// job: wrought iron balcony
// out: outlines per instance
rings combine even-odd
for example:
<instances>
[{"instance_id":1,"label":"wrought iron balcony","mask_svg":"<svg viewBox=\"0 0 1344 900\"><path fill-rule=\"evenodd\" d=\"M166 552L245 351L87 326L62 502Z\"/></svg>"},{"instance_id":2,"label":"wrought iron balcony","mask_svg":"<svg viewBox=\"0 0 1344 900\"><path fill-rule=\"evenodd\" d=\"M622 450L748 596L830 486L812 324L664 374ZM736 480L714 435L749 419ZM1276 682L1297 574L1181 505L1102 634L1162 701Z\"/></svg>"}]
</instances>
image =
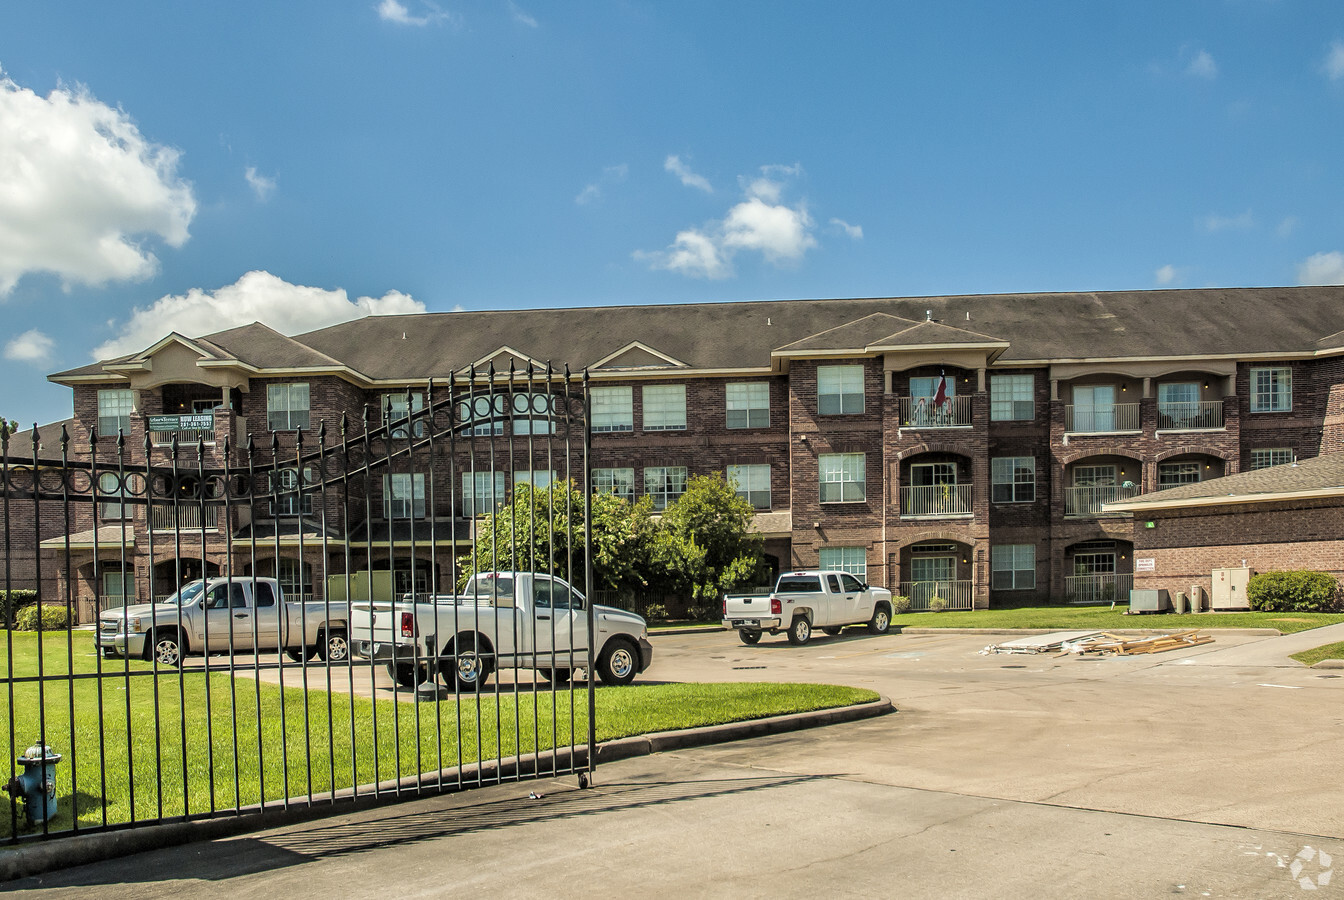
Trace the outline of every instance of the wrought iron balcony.
<instances>
[{"instance_id":1,"label":"wrought iron balcony","mask_svg":"<svg viewBox=\"0 0 1344 900\"><path fill-rule=\"evenodd\" d=\"M905 518L970 517L973 513L973 486L969 483L906 487L901 488L901 498L900 517Z\"/></svg>"},{"instance_id":2,"label":"wrought iron balcony","mask_svg":"<svg viewBox=\"0 0 1344 900\"><path fill-rule=\"evenodd\" d=\"M971 397L948 397L943 404L935 404L932 398L924 397L899 397L899 415L902 428L943 428L968 427L972 425Z\"/></svg>"},{"instance_id":3,"label":"wrought iron balcony","mask_svg":"<svg viewBox=\"0 0 1344 900\"><path fill-rule=\"evenodd\" d=\"M1096 575L1065 576L1065 600L1070 603L1083 604L1118 602L1127 603L1133 583L1133 574L1096 574Z\"/></svg>"},{"instance_id":4,"label":"wrought iron balcony","mask_svg":"<svg viewBox=\"0 0 1344 900\"><path fill-rule=\"evenodd\" d=\"M1071 487L1065 488L1065 516L1076 516L1123 515L1125 513L1107 513L1103 511L1103 504L1125 500L1139 495L1140 491L1136 485L1096 485Z\"/></svg>"},{"instance_id":5,"label":"wrought iron balcony","mask_svg":"<svg viewBox=\"0 0 1344 900\"><path fill-rule=\"evenodd\" d=\"M1101 433L1134 432L1140 431L1140 405L1136 403L1118 403L1109 405L1081 407L1071 404L1065 406L1065 430L1072 433Z\"/></svg>"},{"instance_id":6,"label":"wrought iron balcony","mask_svg":"<svg viewBox=\"0 0 1344 900\"><path fill-rule=\"evenodd\" d=\"M909 581L900 583L899 593L909 598L911 602L911 611L929 611L936 605L933 601L938 597L946 604L941 608L949 610L969 610L973 608L973 582L969 580L948 580L946 581Z\"/></svg>"},{"instance_id":7,"label":"wrought iron balcony","mask_svg":"<svg viewBox=\"0 0 1344 900\"><path fill-rule=\"evenodd\" d=\"M1176 402L1159 402L1157 430L1200 430L1225 428L1222 400L1208 401Z\"/></svg>"}]
</instances>

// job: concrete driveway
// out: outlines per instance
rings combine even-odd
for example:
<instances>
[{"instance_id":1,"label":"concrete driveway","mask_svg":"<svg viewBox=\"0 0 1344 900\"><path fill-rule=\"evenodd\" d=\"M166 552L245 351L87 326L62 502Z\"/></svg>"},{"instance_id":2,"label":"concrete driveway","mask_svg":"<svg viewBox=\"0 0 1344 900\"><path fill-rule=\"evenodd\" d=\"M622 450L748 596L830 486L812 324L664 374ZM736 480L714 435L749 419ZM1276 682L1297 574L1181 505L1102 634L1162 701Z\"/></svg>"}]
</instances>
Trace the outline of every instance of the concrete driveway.
<instances>
[{"instance_id":1,"label":"concrete driveway","mask_svg":"<svg viewBox=\"0 0 1344 900\"><path fill-rule=\"evenodd\" d=\"M1118 658L980 655L993 636L952 634L842 635L795 648L780 638L746 648L731 632L657 637L653 679L815 681L869 686L893 699L899 713L862 722L634 759L600 767L594 789L579 792L571 780L511 785L88 866L13 885L52 896L137 896L433 896L470 891L502 896L654 895L731 896L879 895L944 897L1055 896L1151 897L1160 894L1231 897L1344 896L1344 678L1288 663L1202 664L1273 639L1220 632L1215 643L1153 656Z\"/></svg>"}]
</instances>

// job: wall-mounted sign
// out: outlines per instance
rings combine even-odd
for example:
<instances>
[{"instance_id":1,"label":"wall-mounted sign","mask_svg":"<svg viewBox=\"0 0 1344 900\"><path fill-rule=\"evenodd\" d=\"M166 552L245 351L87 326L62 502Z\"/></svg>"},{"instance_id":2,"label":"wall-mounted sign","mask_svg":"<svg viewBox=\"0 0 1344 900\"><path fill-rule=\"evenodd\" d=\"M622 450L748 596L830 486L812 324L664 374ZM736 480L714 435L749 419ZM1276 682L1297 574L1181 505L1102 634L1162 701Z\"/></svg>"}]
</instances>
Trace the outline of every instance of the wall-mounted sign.
<instances>
[{"instance_id":1,"label":"wall-mounted sign","mask_svg":"<svg viewBox=\"0 0 1344 900\"><path fill-rule=\"evenodd\" d=\"M1148 520L1150 521L1145 521L1144 526L1147 529L1155 529L1155 521Z\"/></svg>"},{"instance_id":2,"label":"wall-mounted sign","mask_svg":"<svg viewBox=\"0 0 1344 900\"><path fill-rule=\"evenodd\" d=\"M182 415L152 415L147 417L147 426L149 431L214 430L214 413L198 413Z\"/></svg>"},{"instance_id":3,"label":"wall-mounted sign","mask_svg":"<svg viewBox=\"0 0 1344 900\"><path fill-rule=\"evenodd\" d=\"M1155 558L1142 558L1136 557L1134 561L1134 573L1145 572L1155 572Z\"/></svg>"}]
</instances>

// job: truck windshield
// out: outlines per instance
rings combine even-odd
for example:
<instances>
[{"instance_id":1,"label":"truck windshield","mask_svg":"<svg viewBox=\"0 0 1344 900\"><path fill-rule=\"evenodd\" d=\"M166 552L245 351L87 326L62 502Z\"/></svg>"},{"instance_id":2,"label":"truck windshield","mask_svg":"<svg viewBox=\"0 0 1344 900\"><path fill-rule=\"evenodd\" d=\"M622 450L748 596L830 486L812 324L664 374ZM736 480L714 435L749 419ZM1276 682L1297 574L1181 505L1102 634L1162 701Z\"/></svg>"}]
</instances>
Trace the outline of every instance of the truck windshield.
<instances>
[{"instance_id":1,"label":"truck windshield","mask_svg":"<svg viewBox=\"0 0 1344 900\"><path fill-rule=\"evenodd\" d=\"M204 587L204 582L200 581L196 581L185 585L162 602L169 605L189 605L195 601L200 595Z\"/></svg>"},{"instance_id":2,"label":"truck windshield","mask_svg":"<svg viewBox=\"0 0 1344 900\"><path fill-rule=\"evenodd\" d=\"M821 593L820 579L816 576L803 576L781 576L775 590L780 593Z\"/></svg>"}]
</instances>

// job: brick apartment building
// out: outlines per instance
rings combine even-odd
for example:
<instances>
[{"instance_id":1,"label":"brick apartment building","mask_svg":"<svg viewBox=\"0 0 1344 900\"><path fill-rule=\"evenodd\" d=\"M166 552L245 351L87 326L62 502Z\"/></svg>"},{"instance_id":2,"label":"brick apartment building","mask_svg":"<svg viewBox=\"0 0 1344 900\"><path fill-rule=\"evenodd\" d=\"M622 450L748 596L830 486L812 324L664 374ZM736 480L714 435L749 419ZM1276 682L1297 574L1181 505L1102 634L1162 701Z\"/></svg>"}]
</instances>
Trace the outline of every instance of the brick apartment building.
<instances>
[{"instance_id":1,"label":"brick apartment building","mask_svg":"<svg viewBox=\"0 0 1344 900\"><path fill-rule=\"evenodd\" d=\"M774 568L837 567L925 603L936 594L961 607L1032 601L1085 602L1127 596L1133 574L1134 518L1103 505L1238 472L1288 463L1344 448L1344 286L884 299L808 300L424 314L367 318L288 338L258 323L202 337L168 336L142 352L49 376L73 390L72 446L89 459L89 431L127 434L125 461L158 463L167 466L166 433L153 431L154 416L198 413L200 431L177 432L180 442L205 440L201 462L192 449L178 484L190 491L190 468L238 465L249 433L265 453L275 443L270 501L227 508L207 522L130 505L99 503L100 523L133 539L99 546L90 515L44 545L80 597L140 590L150 572L169 582L169 554L195 553L196 569L173 570L172 579L252 567L319 594L326 575L353 566L411 571L419 584L444 575L473 515L505 497L514 481L585 476L539 462L538 449L554 429L525 415L485 436L518 437L487 466L439 443L439 464L416 455L357 486L357 504L304 486L324 476L279 467L300 438L312 449L319 424L355 437L365 428L444 399L450 374L567 367L587 373L591 390L591 487L668 503L694 474L726 472L759 511L756 520ZM100 439L93 474L121 492L132 488L107 474L116 461L112 440ZM322 546L332 534L363 549L353 558ZM415 558L398 560L398 541L418 528ZM248 561L227 558L228 546L250 543Z\"/></svg>"}]
</instances>

